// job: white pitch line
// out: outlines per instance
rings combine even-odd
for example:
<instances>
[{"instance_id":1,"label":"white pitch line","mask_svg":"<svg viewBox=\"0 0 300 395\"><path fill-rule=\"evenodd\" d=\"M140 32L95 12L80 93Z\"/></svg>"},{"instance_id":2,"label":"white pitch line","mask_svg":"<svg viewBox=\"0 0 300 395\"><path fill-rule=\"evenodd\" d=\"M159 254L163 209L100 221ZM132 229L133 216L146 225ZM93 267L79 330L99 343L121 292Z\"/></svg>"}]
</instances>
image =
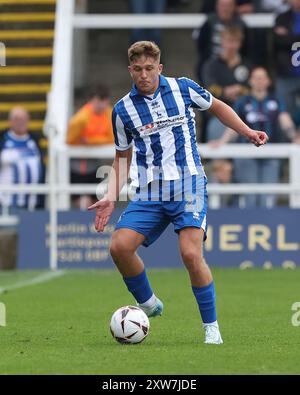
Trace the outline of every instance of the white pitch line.
<instances>
[{"instance_id":1,"label":"white pitch line","mask_svg":"<svg viewBox=\"0 0 300 395\"><path fill-rule=\"evenodd\" d=\"M50 281L55 278L63 276L66 272L63 270L58 270L60 271L50 272L44 273L35 277L9 285L5 287L0 287L0 294L2 294L6 292L7 291L13 290L21 288L28 286L34 285Z\"/></svg>"}]
</instances>

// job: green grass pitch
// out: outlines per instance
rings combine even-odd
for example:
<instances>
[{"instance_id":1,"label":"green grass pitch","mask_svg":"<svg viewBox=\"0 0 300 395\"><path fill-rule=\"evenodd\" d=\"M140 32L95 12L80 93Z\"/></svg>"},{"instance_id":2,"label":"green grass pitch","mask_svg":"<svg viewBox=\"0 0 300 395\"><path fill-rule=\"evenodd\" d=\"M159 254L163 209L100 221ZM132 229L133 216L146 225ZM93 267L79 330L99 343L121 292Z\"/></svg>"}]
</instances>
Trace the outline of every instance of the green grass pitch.
<instances>
[{"instance_id":1,"label":"green grass pitch","mask_svg":"<svg viewBox=\"0 0 300 395\"><path fill-rule=\"evenodd\" d=\"M218 268L213 270L216 285L218 316L224 344L219 346L203 344L203 332L197 306L189 284L187 273L182 269L159 270L148 270L154 291L165 302L164 316L151 319L150 334L144 342L138 345L120 345L112 337L109 330L109 323L112 313L121 306L134 303L117 272L112 270L68 271L62 276L48 282L11 290L0 295L0 301L5 303L7 311L7 326L0 328L0 374L300 374L300 326L296 327L291 324L292 311L291 307L294 302L300 301L300 270L275 269L267 271L252 269L244 271ZM41 272L1 272L0 277L0 288L37 276Z\"/></svg>"}]
</instances>

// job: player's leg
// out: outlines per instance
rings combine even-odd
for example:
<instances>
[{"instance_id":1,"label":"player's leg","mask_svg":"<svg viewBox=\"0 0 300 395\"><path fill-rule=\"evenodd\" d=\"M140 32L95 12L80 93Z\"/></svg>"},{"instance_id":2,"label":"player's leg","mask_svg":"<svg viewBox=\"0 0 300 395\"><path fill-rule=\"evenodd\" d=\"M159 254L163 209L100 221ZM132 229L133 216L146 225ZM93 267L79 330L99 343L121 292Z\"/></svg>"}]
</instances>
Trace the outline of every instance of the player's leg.
<instances>
[{"instance_id":1,"label":"player's leg","mask_svg":"<svg viewBox=\"0 0 300 395\"><path fill-rule=\"evenodd\" d=\"M113 233L111 242L110 251L113 260L118 269L121 274L129 292L132 294L138 304L146 313L150 317L161 315L163 307L162 303L155 295L152 289L146 273L145 267L143 262L136 252L140 245L145 242L146 236L131 229L124 228L120 228Z\"/></svg>"},{"instance_id":2,"label":"player's leg","mask_svg":"<svg viewBox=\"0 0 300 395\"><path fill-rule=\"evenodd\" d=\"M162 302L155 296L149 283L143 262L136 252L137 248L142 244L147 247L155 241L165 229L169 223L164 214L160 202L143 201L137 200L130 203L125 211L121 216L116 226L116 230L113 235L110 249L113 260L121 273L128 289L132 293L140 307L145 311L148 316L155 316L161 314L163 307Z\"/></svg>"},{"instance_id":3,"label":"player's leg","mask_svg":"<svg viewBox=\"0 0 300 395\"><path fill-rule=\"evenodd\" d=\"M143 272L145 268L143 262L136 252L138 248L145 240L145 236L133 230L125 228L122 228L115 231L112 236L110 248L110 253L115 264L123 277L131 277L136 276Z\"/></svg>"},{"instance_id":4,"label":"player's leg","mask_svg":"<svg viewBox=\"0 0 300 395\"><path fill-rule=\"evenodd\" d=\"M189 273L190 278L192 286L199 287L203 287L209 285L213 280L212 275L210 269L206 263L202 251L202 246L204 234L203 228L187 227L180 230L179 235L179 246L182 259Z\"/></svg>"},{"instance_id":5,"label":"player's leg","mask_svg":"<svg viewBox=\"0 0 300 395\"><path fill-rule=\"evenodd\" d=\"M197 301L199 308L205 331L205 342L208 343L218 344L222 343L217 321L214 284L211 272L204 259L202 251L202 247L206 229L206 217L207 201L206 178L200 175L185 178L184 189L184 198L178 201L174 202L165 203L165 209L171 220L174 225L175 230L179 235L179 243L181 255L184 263L189 273L193 292Z\"/></svg>"},{"instance_id":6,"label":"player's leg","mask_svg":"<svg viewBox=\"0 0 300 395\"><path fill-rule=\"evenodd\" d=\"M205 334L205 343L215 344L219 344L223 343L219 330L217 319L215 291L213 279L211 272L203 256L202 248L204 236L204 230L201 228L191 227L187 227L179 230L179 246L182 259L188 271L190 278L192 289L197 302L203 323Z\"/></svg>"}]
</instances>

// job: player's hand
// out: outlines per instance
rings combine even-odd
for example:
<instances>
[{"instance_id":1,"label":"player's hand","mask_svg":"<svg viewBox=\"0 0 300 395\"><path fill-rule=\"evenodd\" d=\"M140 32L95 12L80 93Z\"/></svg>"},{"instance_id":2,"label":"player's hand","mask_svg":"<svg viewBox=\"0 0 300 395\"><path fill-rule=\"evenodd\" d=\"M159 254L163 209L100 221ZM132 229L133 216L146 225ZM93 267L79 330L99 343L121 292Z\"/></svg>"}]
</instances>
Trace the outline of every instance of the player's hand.
<instances>
[{"instance_id":1,"label":"player's hand","mask_svg":"<svg viewBox=\"0 0 300 395\"><path fill-rule=\"evenodd\" d=\"M88 210L91 210L96 209L95 228L97 232L102 232L107 224L108 223L113 211L114 211L115 206L114 202L111 201L106 198L103 198L94 204L88 207Z\"/></svg>"},{"instance_id":2,"label":"player's hand","mask_svg":"<svg viewBox=\"0 0 300 395\"><path fill-rule=\"evenodd\" d=\"M263 131L259 131L251 130L246 137L247 137L250 142L256 146L259 147L262 145L266 144L269 139L268 135L264 132Z\"/></svg>"}]
</instances>

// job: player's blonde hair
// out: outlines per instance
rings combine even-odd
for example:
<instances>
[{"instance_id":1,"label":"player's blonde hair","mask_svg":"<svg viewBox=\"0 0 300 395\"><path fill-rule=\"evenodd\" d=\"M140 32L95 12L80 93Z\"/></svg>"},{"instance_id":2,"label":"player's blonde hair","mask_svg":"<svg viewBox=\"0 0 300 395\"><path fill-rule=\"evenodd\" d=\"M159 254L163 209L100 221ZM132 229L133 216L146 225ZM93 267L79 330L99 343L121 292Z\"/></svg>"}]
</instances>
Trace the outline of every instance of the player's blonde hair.
<instances>
[{"instance_id":1,"label":"player's blonde hair","mask_svg":"<svg viewBox=\"0 0 300 395\"><path fill-rule=\"evenodd\" d=\"M160 56L161 52L159 47L154 42L150 41L138 41L131 45L129 49L128 50L128 57L129 63L131 63L135 60L141 57L141 56L150 57L156 60L156 61L160 61Z\"/></svg>"}]
</instances>

